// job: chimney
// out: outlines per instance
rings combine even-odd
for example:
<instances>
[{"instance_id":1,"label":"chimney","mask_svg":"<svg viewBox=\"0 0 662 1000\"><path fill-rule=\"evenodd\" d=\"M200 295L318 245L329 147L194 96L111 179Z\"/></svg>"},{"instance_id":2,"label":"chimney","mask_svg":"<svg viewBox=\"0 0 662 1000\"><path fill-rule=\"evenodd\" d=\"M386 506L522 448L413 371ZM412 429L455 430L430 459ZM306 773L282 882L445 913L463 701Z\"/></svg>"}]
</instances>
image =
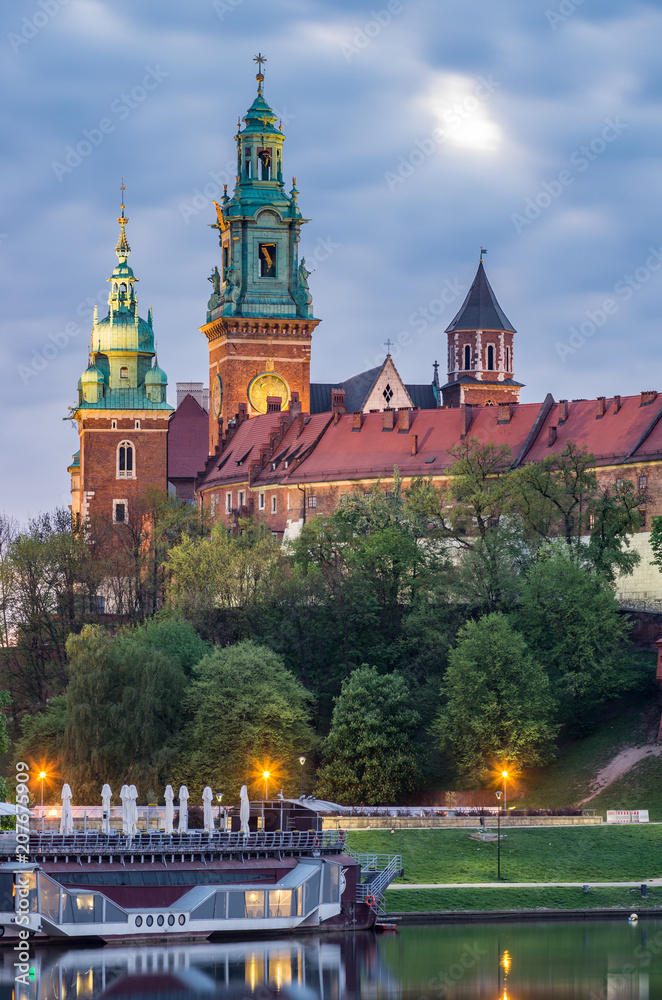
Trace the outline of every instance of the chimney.
<instances>
[{"instance_id":1,"label":"chimney","mask_svg":"<svg viewBox=\"0 0 662 1000\"><path fill-rule=\"evenodd\" d=\"M294 415L301 412L301 404L298 391L292 391L289 407L289 412Z\"/></svg>"},{"instance_id":2,"label":"chimney","mask_svg":"<svg viewBox=\"0 0 662 1000\"><path fill-rule=\"evenodd\" d=\"M362 424L362 417L363 415L361 411L355 411L353 414L353 422L352 431L360 432Z\"/></svg>"},{"instance_id":3,"label":"chimney","mask_svg":"<svg viewBox=\"0 0 662 1000\"><path fill-rule=\"evenodd\" d=\"M300 436L304 429L305 423L305 419L306 415L300 411L297 415L297 437Z\"/></svg>"},{"instance_id":4,"label":"chimney","mask_svg":"<svg viewBox=\"0 0 662 1000\"><path fill-rule=\"evenodd\" d=\"M411 455L414 456L418 453L418 436L415 434L411 434Z\"/></svg>"},{"instance_id":5,"label":"chimney","mask_svg":"<svg viewBox=\"0 0 662 1000\"><path fill-rule=\"evenodd\" d=\"M395 411L391 409L385 409L383 412L383 431L392 431L394 426L394 421Z\"/></svg>"},{"instance_id":6,"label":"chimney","mask_svg":"<svg viewBox=\"0 0 662 1000\"><path fill-rule=\"evenodd\" d=\"M411 412L409 408L403 408L398 411L398 433L405 433L409 432L411 425Z\"/></svg>"},{"instance_id":7,"label":"chimney","mask_svg":"<svg viewBox=\"0 0 662 1000\"><path fill-rule=\"evenodd\" d=\"M460 408L461 439L465 438L471 425L472 419L472 413L471 404L461 403Z\"/></svg>"},{"instance_id":8,"label":"chimney","mask_svg":"<svg viewBox=\"0 0 662 1000\"><path fill-rule=\"evenodd\" d=\"M253 485L254 481L258 478L262 468L260 461L254 461L249 465L248 476L248 480L249 486Z\"/></svg>"},{"instance_id":9,"label":"chimney","mask_svg":"<svg viewBox=\"0 0 662 1000\"><path fill-rule=\"evenodd\" d=\"M269 446L264 445L259 448L259 461L262 468L265 464L270 451Z\"/></svg>"},{"instance_id":10,"label":"chimney","mask_svg":"<svg viewBox=\"0 0 662 1000\"><path fill-rule=\"evenodd\" d=\"M331 396L331 409L334 414L343 414L347 412L345 406L345 390L332 389Z\"/></svg>"},{"instance_id":11,"label":"chimney","mask_svg":"<svg viewBox=\"0 0 662 1000\"><path fill-rule=\"evenodd\" d=\"M248 405L244 402L240 402L238 406L238 412L236 415L236 421L238 427L242 422L248 418Z\"/></svg>"},{"instance_id":12,"label":"chimney","mask_svg":"<svg viewBox=\"0 0 662 1000\"><path fill-rule=\"evenodd\" d=\"M282 401L282 397L272 396L267 396L267 413L281 412Z\"/></svg>"},{"instance_id":13,"label":"chimney","mask_svg":"<svg viewBox=\"0 0 662 1000\"><path fill-rule=\"evenodd\" d=\"M557 426L553 425L548 428L548 447L551 447L555 442L557 438Z\"/></svg>"},{"instance_id":14,"label":"chimney","mask_svg":"<svg viewBox=\"0 0 662 1000\"><path fill-rule=\"evenodd\" d=\"M657 396L657 392L653 390L649 391L642 391L641 396L640 406L648 405L654 402Z\"/></svg>"},{"instance_id":15,"label":"chimney","mask_svg":"<svg viewBox=\"0 0 662 1000\"><path fill-rule=\"evenodd\" d=\"M512 413L510 402L498 403L498 424L510 423Z\"/></svg>"},{"instance_id":16,"label":"chimney","mask_svg":"<svg viewBox=\"0 0 662 1000\"><path fill-rule=\"evenodd\" d=\"M613 412L616 413L620 410L621 406L621 395L615 395L613 401Z\"/></svg>"},{"instance_id":17,"label":"chimney","mask_svg":"<svg viewBox=\"0 0 662 1000\"><path fill-rule=\"evenodd\" d=\"M280 437L280 434L278 430L272 430L269 435L269 450L272 454Z\"/></svg>"},{"instance_id":18,"label":"chimney","mask_svg":"<svg viewBox=\"0 0 662 1000\"><path fill-rule=\"evenodd\" d=\"M600 419L604 416L605 410L605 405L606 399L603 395L602 397L597 397L597 406L596 419Z\"/></svg>"}]
</instances>

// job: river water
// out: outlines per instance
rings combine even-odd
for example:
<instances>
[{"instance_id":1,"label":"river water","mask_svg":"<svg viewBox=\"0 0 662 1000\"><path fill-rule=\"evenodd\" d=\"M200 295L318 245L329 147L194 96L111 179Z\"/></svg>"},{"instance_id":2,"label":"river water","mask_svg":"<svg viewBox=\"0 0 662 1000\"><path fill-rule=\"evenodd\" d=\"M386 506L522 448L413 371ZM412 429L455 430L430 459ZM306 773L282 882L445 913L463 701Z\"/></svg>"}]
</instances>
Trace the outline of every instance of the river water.
<instances>
[{"instance_id":1,"label":"river water","mask_svg":"<svg viewBox=\"0 0 662 1000\"><path fill-rule=\"evenodd\" d=\"M68 949L54 946L33 948L28 985L15 986L10 949L0 950L0 1000L98 1000L105 997L162 1000L225 997L265 1000L272 996L302 1000L325 1000L397 998L470 1000L662 1000L662 920L643 920L634 926L623 919L612 921L543 921L402 927L397 933L303 936L278 939L123 948L115 946Z\"/></svg>"}]
</instances>

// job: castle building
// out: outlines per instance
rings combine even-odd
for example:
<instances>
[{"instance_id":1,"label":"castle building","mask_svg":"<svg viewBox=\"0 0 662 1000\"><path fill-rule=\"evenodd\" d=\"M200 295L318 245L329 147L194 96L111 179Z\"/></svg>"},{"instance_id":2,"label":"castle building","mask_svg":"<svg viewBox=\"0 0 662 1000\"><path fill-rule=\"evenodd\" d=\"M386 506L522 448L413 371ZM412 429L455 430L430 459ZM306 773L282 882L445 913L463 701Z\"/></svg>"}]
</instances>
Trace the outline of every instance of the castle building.
<instances>
[{"instance_id":1,"label":"castle building","mask_svg":"<svg viewBox=\"0 0 662 1000\"><path fill-rule=\"evenodd\" d=\"M77 522L100 516L118 523L129 522L133 503L151 486L165 491L167 487L168 423L173 408L166 401L167 376L156 361L151 307L146 320L139 318L135 284L138 280L128 262L130 248L126 235L127 219L122 201L119 238L116 248L118 263L108 280L110 284L107 316L99 321L95 306L89 362L78 383L78 401L69 416L77 422L80 446L68 470L71 475L72 514Z\"/></svg>"}]
</instances>

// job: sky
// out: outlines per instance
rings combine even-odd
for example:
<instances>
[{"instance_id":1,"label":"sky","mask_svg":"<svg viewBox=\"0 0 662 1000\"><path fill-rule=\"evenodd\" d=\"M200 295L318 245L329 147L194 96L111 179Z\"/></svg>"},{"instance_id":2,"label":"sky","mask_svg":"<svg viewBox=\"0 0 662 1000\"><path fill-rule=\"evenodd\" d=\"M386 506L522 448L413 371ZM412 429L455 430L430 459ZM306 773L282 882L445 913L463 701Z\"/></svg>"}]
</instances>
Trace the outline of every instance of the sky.
<instances>
[{"instance_id":1,"label":"sky","mask_svg":"<svg viewBox=\"0 0 662 1000\"><path fill-rule=\"evenodd\" d=\"M405 382L431 382L435 359L445 376L446 330L470 286L483 245L487 274L503 309L515 327L515 377L524 384L521 401L635 394L660 387L660 301L662 294L662 201L659 197L662 69L659 57L662 11L660 4L599 0L376 0L366 5L349 0L17 0L0 10L1 156L0 275L2 290L0 352L0 512L19 520L70 502L67 466L79 443L67 414L87 361L93 304L106 315L107 280L116 262L121 177L125 178L129 237L142 317L152 305L159 363L169 376L169 401L174 404L176 381L207 381L207 344L201 332L211 287L206 280L219 258L212 203L234 179L236 125L256 93L254 55L265 54L265 97L283 120L285 177L296 176L304 225L299 252L306 257L315 316L323 320L313 336L312 381L334 382L381 363L386 341Z\"/></svg>"}]
</instances>

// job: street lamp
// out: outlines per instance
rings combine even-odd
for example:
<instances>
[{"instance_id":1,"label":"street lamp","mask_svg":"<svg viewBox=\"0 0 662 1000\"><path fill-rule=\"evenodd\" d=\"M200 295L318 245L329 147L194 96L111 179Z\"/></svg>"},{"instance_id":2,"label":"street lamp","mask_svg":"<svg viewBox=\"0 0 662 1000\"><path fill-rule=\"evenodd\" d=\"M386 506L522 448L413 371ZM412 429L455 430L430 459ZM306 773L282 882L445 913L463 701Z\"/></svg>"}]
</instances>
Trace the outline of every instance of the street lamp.
<instances>
[{"instance_id":1,"label":"street lamp","mask_svg":"<svg viewBox=\"0 0 662 1000\"><path fill-rule=\"evenodd\" d=\"M498 860L497 864L498 872L498 880L501 880L500 869L500 803L501 797L503 793L500 791L495 792L498 803L497 817L498 825L497 848L497 856Z\"/></svg>"},{"instance_id":2,"label":"street lamp","mask_svg":"<svg viewBox=\"0 0 662 1000\"><path fill-rule=\"evenodd\" d=\"M43 771L39 771L39 776L41 783L41 808L44 804L44 781L47 776L47 773Z\"/></svg>"},{"instance_id":3,"label":"street lamp","mask_svg":"<svg viewBox=\"0 0 662 1000\"><path fill-rule=\"evenodd\" d=\"M265 783L265 802L268 798L268 780L270 776L270 772L265 770L262 775L264 779Z\"/></svg>"},{"instance_id":4,"label":"street lamp","mask_svg":"<svg viewBox=\"0 0 662 1000\"><path fill-rule=\"evenodd\" d=\"M306 760L306 756L299 756L299 762L301 766L301 771L300 773L301 777L301 797L303 797L303 768L305 764Z\"/></svg>"},{"instance_id":5,"label":"street lamp","mask_svg":"<svg viewBox=\"0 0 662 1000\"><path fill-rule=\"evenodd\" d=\"M507 808L507 783L508 773L505 769L502 773L503 783L504 806L504 810L508 809Z\"/></svg>"},{"instance_id":6,"label":"street lamp","mask_svg":"<svg viewBox=\"0 0 662 1000\"><path fill-rule=\"evenodd\" d=\"M220 824L221 810L221 804L224 793L218 792L214 794L218 803L218 813L219 831L221 828Z\"/></svg>"}]
</instances>

